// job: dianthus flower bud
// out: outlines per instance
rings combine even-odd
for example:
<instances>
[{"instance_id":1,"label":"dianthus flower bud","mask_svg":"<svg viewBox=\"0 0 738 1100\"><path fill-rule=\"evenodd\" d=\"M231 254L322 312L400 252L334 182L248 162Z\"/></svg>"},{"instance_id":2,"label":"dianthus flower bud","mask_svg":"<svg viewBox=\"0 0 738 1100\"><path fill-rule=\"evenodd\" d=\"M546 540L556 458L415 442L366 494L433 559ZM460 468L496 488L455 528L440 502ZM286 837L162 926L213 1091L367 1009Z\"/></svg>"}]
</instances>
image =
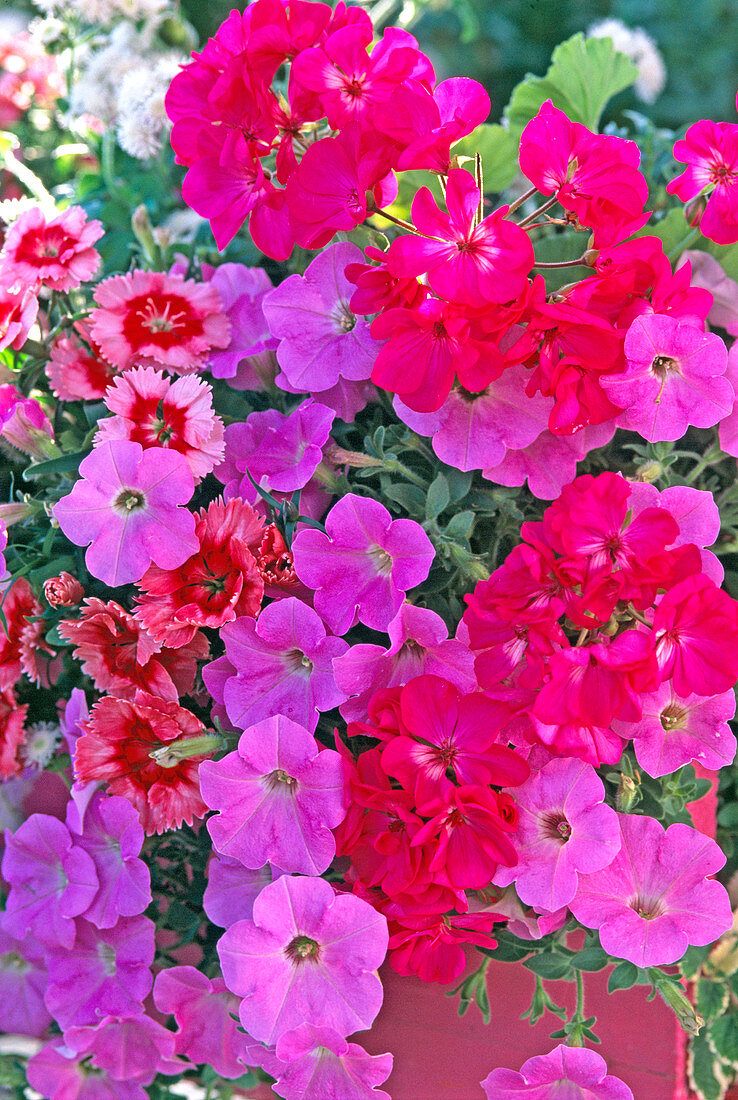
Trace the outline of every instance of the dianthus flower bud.
<instances>
[{"instance_id":1,"label":"dianthus flower bud","mask_svg":"<svg viewBox=\"0 0 738 1100\"><path fill-rule=\"evenodd\" d=\"M44 595L51 608L64 607L71 607L79 604L85 594L85 590L80 582L68 572L64 571L57 576L47 579L43 585Z\"/></svg>"}]
</instances>

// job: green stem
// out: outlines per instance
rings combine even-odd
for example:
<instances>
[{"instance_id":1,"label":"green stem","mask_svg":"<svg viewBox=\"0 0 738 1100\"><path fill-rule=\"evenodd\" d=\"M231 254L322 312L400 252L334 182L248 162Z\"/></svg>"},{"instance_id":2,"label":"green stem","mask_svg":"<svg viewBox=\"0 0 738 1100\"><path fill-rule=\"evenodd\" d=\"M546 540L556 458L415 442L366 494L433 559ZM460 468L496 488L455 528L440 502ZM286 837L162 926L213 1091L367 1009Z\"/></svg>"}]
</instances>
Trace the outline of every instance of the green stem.
<instances>
[{"instance_id":1,"label":"green stem","mask_svg":"<svg viewBox=\"0 0 738 1100\"><path fill-rule=\"evenodd\" d=\"M534 220L549 209L556 204L557 200L556 196L555 196L545 202L529 215L518 223L520 227L524 228L529 226ZM512 206L510 210L515 209Z\"/></svg>"},{"instance_id":2,"label":"green stem","mask_svg":"<svg viewBox=\"0 0 738 1100\"><path fill-rule=\"evenodd\" d=\"M536 262L533 266L537 269L556 269L580 266L589 266L586 262L585 256L578 257L580 258L567 261L551 262Z\"/></svg>"},{"instance_id":3,"label":"green stem","mask_svg":"<svg viewBox=\"0 0 738 1100\"><path fill-rule=\"evenodd\" d=\"M397 225L397 226L405 229L417 235L418 233L417 229L410 223L403 219L399 218L380 208L367 211L372 215L378 215Z\"/></svg>"},{"instance_id":4,"label":"green stem","mask_svg":"<svg viewBox=\"0 0 738 1100\"><path fill-rule=\"evenodd\" d=\"M672 263L688 245L692 243L700 234L699 227L692 227L685 237L667 253L667 257Z\"/></svg>"},{"instance_id":5,"label":"green stem","mask_svg":"<svg viewBox=\"0 0 738 1100\"><path fill-rule=\"evenodd\" d=\"M534 186L523 193L520 197L510 204L507 213L509 215L515 211L529 199L537 193L537 188Z\"/></svg>"},{"instance_id":6,"label":"green stem","mask_svg":"<svg viewBox=\"0 0 738 1100\"><path fill-rule=\"evenodd\" d=\"M576 984L577 996L575 1014L573 1020L575 1026L572 1030L567 1040L567 1045L574 1046L584 1046L585 1044L581 1026L585 1019L584 1012L584 984L583 971L576 969Z\"/></svg>"}]
</instances>

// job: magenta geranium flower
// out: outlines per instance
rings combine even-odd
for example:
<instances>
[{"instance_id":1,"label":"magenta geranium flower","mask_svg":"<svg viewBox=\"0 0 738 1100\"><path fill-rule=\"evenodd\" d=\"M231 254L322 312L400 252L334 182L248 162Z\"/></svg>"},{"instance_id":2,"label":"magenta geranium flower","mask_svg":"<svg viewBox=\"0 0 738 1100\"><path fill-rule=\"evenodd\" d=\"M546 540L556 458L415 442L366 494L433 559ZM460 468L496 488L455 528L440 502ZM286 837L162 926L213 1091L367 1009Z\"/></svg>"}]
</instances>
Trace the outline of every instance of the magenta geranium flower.
<instances>
[{"instance_id":1,"label":"magenta geranium flower","mask_svg":"<svg viewBox=\"0 0 738 1100\"><path fill-rule=\"evenodd\" d=\"M707 238L721 244L730 244L738 241L738 124L701 120L688 128L684 138L675 142L673 153L675 159L687 165L686 170L667 185L667 191L686 202L705 191L710 192L706 207L700 221L700 231Z\"/></svg>"},{"instance_id":2,"label":"magenta geranium flower","mask_svg":"<svg viewBox=\"0 0 738 1100\"><path fill-rule=\"evenodd\" d=\"M656 609L652 626L661 680L672 679L676 691L684 698L691 694L714 695L730 690L738 678L738 603L706 576L700 574L688 578L667 591Z\"/></svg>"},{"instance_id":3,"label":"magenta geranium flower","mask_svg":"<svg viewBox=\"0 0 738 1100\"><path fill-rule=\"evenodd\" d=\"M77 931L73 950L59 946L48 949L46 957L49 974L45 1004L64 1031L70 1027L97 1023L102 1015L136 1016L141 1010L143 1001L151 989L153 978L151 972L155 949L154 939L155 927L152 921L142 915L131 918L121 918L113 928L99 929L84 919L76 920Z\"/></svg>"},{"instance_id":4,"label":"magenta geranium flower","mask_svg":"<svg viewBox=\"0 0 738 1100\"><path fill-rule=\"evenodd\" d=\"M387 1079L392 1070L393 1058L392 1054L370 1055L358 1044L351 1043L330 1027L304 1024L282 1035L277 1042L275 1052L262 1060L262 1067L275 1077L274 1091L286 1100L308 1100L312 1097L339 1097L343 1100L390 1100L390 1094L377 1088Z\"/></svg>"},{"instance_id":5,"label":"magenta geranium flower","mask_svg":"<svg viewBox=\"0 0 738 1100\"><path fill-rule=\"evenodd\" d=\"M420 525L408 519L393 520L386 507L374 500L347 493L332 509L325 520L326 534L312 529L302 529L294 539L292 547L296 571L300 579L315 592L315 607L336 634L345 634L358 620L377 630L385 630L403 603L404 593L426 579L434 556L432 544Z\"/></svg>"},{"instance_id":6,"label":"magenta geranium flower","mask_svg":"<svg viewBox=\"0 0 738 1100\"><path fill-rule=\"evenodd\" d=\"M264 887L273 881L279 874L267 865L258 869L248 869L237 859L221 855L214 851L208 864L207 875L208 880L203 899L203 907L209 920L220 927L226 928L237 921L252 918L254 901Z\"/></svg>"},{"instance_id":7,"label":"magenta geranium flower","mask_svg":"<svg viewBox=\"0 0 738 1100\"><path fill-rule=\"evenodd\" d=\"M619 814L623 847L608 867L592 874L580 875L578 891L569 906L576 919L589 928L599 928L602 948L612 956L625 959L640 967L669 964L680 960L689 945L701 946L714 942L733 925L731 906L725 887L710 877L725 864L725 856L714 841L686 825L677 822L666 829L655 819L639 815Z\"/></svg>"},{"instance_id":8,"label":"magenta geranium flower","mask_svg":"<svg viewBox=\"0 0 738 1100\"><path fill-rule=\"evenodd\" d=\"M477 685L474 673L474 656L466 645L457 638L448 638L447 628L440 616L430 610L405 602L387 628L390 644L388 648L367 643L354 645L343 655L334 659L333 668L337 686L351 697L338 708L346 721L366 719L370 699L379 690L401 685L424 673L442 677L464 692L474 691Z\"/></svg>"},{"instance_id":9,"label":"magenta geranium flower","mask_svg":"<svg viewBox=\"0 0 738 1100\"><path fill-rule=\"evenodd\" d=\"M495 1069L481 1084L489 1100L553 1100L554 1096L566 1100L633 1100L632 1091L623 1081L607 1073L607 1066L603 1058L594 1051L579 1047L559 1045L547 1055L532 1058L525 1062L519 1072L505 1069Z\"/></svg>"},{"instance_id":10,"label":"magenta geranium flower","mask_svg":"<svg viewBox=\"0 0 738 1100\"><path fill-rule=\"evenodd\" d=\"M255 1063L257 1045L239 1029L234 1017L238 1011L238 999L228 991L222 978L216 977L211 980L191 966L174 966L159 972L155 981L153 994L155 1005L160 1012L174 1015L178 1028L176 1035L176 1053L185 1057L192 1063L208 1065L220 1076L231 1079L241 1076L249 1065Z\"/></svg>"},{"instance_id":11,"label":"magenta geranium flower","mask_svg":"<svg viewBox=\"0 0 738 1100\"><path fill-rule=\"evenodd\" d=\"M578 874L600 870L612 861L620 847L620 833L616 812L604 803L604 785L590 765L580 760L566 758L551 760L513 792L519 816L516 830L512 838L518 857L515 867L500 867L494 879L496 885L506 886L514 881L520 900L536 909L552 912L568 904L577 892Z\"/></svg>"},{"instance_id":12,"label":"magenta geranium flower","mask_svg":"<svg viewBox=\"0 0 738 1100\"><path fill-rule=\"evenodd\" d=\"M703 696L692 694L682 698L676 694L670 681L666 681L654 692L642 696L643 714L641 720L635 724L613 724L622 737L633 738L633 745L638 763L650 776L657 777L673 773L686 764L695 761L707 769L717 770L732 763L736 753L736 740L728 723L734 716L737 707L733 689L714 696Z\"/></svg>"},{"instance_id":13,"label":"magenta geranium flower","mask_svg":"<svg viewBox=\"0 0 738 1100\"><path fill-rule=\"evenodd\" d=\"M342 1036L370 1027L382 1003L382 988L375 971L385 957L388 940L386 919L357 895L338 894L321 878L284 876L264 889L254 903L254 921L239 921L224 933L217 947L227 988L241 997L240 1019L247 1032L260 1042L275 1043L281 1035L306 1023L330 1027Z\"/></svg>"},{"instance_id":14,"label":"magenta geranium flower","mask_svg":"<svg viewBox=\"0 0 738 1100\"><path fill-rule=\"evenodd\" d=\"M142 913L151 900L150 873L146 863L139 857L144 839L144 834L137 811L128 799L117 796L107 796L98 790L90 795L88 783L83 791L74 788L68 805L66 822L76 845L88 853L93 860L99 883L98 890L83 915L85 919L100 928L112 928L121 917L131 917Z\"/></svg>"},{"instance_id":15,"label":"magenta geranium flower","mask_svg":"<svg viewBox=\"0 0 738 1100\"><path fill-rule=\"evenodd\" d=\"M45 1033L52 1017L44 1001L48 978L43 949L30 935L21 941L0 928L0 1033L39 1036Z\"/></svg>"},{"instance_id":16,"label":"magenta geranium flower","mask_svg":"<svg viewBox=\"0 0 738 1100\"><path fill-rule=\"evenodd\" d=\"M74 844L68 829L61 821L48 815L35 813L13 833L5 832L5 850L2 861L2 876L11 886L2 920L2 929L20 940L29 934L46 946L60 945L68 950L73 946L76 932L74 918L84 912L94 899L98 889L98 880L93 861L87 853Z\"/></svg>"},{"instance_id":17,"label":"magenta geranium flower","mask_svg":"<svg viewBox=\"0 0 738 1100\"><path fill-rule=\"evenodd\" d=\"M239 740L237 750L217 761L205 761L200 767L200 785L203 798L210 808L220 812L208 819L208 828L217 852L239 859L246 867L256 869L271 861L288 873L320 874L327 869L335 853L335 841L331 831L345 818L343 763L338 753L327 749L321 751L313 736L301 726L278 714L247 728Z\"/></svg>"},{"instance_id":18,"label":"magenta geranium flower","mask_svg":"<svg viewBox=\"0 0 738 1100\"><path fill-rule=\"evenodd\" d=\"M139 580L152 562L164 569L176 569L199 549L194 516L183 507L191 498L194 487L192 474L185 458L176 451L153 447L144 450L137 442L118 440L101 444L79 464L80 477L71 492L54 506L53 513L66 537L78 546L89 545L85 561L91 573L109 585L115 586Z\"/></svg>"},{"instance_id":19,"label":"magenta geranium flower","mask_svg":"<svg viewBox=\"0 0 738 1100\"><path fill-rule=\"evenodd\" d=\"M306 485L322 460L323 452L335 415L332 409L308 399L286 416L275 409L250 414L245 421L228 425L225 434L226 450L224 462L217 468L216 475L227 487L249 477L266 490L289 493Z\"/></svg>"},{"instance_id":20,"label":"magenta geranium flower","mask_svg":"<svg viewBox=\"0 0 738 1100\"><path fill-rule=\"evenodd\" d=\"M221 636L226 646L226 658L235 674L226 676L222 686L222 696L229 718L240 730L275 714L282 714L312 731L317 724L319 712L332 709L345 699L345 694L336 687L332 669L332 660L345 652L349 645L342 639L328 636L323 622L315 611L295 597L289 597L265 606L257 621L244 616L221 628ZM204 670L205 683L218 699L222 657ZM208 671L213 666L217 681L209 680Z\"/></svg>"},{"instance_id":21,"label":"magenta geranium flower","mask_svg":"<svg viewBox=\"0 0 738 1100\"><path fill-rule=\"evenodd\" d=\"M713 426L730 413L734 398L733 389L725 374L727 363L725 342L717 334L703 332L671 315L663 314L644 314L635 319L626 334L624 348L626 364L623 373L603 374L600 379L602 387L612 403L624 410L618 419L620 426L636 431L649 441L676 440L682 436L690 425L703 428Z\"/></svg>"},{"instance_id":22,"label":"magenta geranium flower","mask_svg":"<svg viewBox=\"0 0 738 1100\"><path fill-rule=\"evenodd\" d=\"M389 272L396 277L415 277L427 273L430 287L440 297L448 301L479 307L491 302L506 302L517 297L523 290L534 260L533 247L527 233L512 221L505 220L507 207L500 208L476 224L481 194L472 175L463 168L450 170L447 180L446 201L448 213L440 211L429 188L423 187L416 193L412 206L413 223L419 234L398 237L391 244L387 260Z\"/></svg>"},{"instance_id":23,"label":"magenta geranium flower","mask_svg":"<svg viewBox=\"0 0 738 1100\"><path fill-rule=\"evenodd\" d=\"M369 379L380 346L370 335L368 322L351 311L349 303L355 288L345 276L346 266L363 260L361 249L350 243L339 243L328 248L313 260L303 275L291 275L264 298L263 309L272 334L281 339L276 353L279 364L292 391L317 393L335 386L341 378L356 381Z\"/></svg>"}]
</instances>

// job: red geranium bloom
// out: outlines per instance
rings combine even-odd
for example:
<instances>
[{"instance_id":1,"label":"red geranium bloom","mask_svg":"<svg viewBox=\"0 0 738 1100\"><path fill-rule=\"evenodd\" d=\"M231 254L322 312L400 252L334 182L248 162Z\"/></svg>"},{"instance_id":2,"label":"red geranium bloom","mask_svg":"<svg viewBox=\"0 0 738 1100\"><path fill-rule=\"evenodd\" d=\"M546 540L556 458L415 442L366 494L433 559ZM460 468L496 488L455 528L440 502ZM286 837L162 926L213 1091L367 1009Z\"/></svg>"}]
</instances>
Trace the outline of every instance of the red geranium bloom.
<instances>
[{"instance_id":1,"label":"red geranium bloom","mask_svg":"<svg viewBox=\"0 0 738 1100\"><path fill-rule=\"evenodd\" d=\"M390 924L389 963L393 970L402 975L416 974L422 981L446 984L459 978L466 966L467 959L461 944L472 943L491 950L498 944L492 936L494 923L506 920L505 915L485 913L469 913L461 915L454 914L413 917L407 916Z\"/></svg>"},{"instance_id":2,"label":"red geranium bloom","mask_svg":"<svg viewBox=\"0 0 738 1100\"><path fill-rule=\"evenodd\" d=\"M0 692L0 779L6 779L19 773L22 765L18 759L18 749L25 741L25 721L28 708L28 704L18 705L12 688L8 688Z\"/></svg>"},{"instance_id":3,"label":"red geranium bloom","mask_svg":"<svg viewBox=\"0 0 738 1100\"><path fill-rule=\"evenodd\" d=\"M98 305L91 313L91 333L106 358L115 366L124 370L135 364L162 366L176 373L188 374L205 367L210 349L227 347L230 340L230 323L223 311L220 296L213 286L161 272L137 270L127 274L109 277L96 288L94 298Z\"/></svg>"},{"instance_id":4,"label":"red geranium bloom","mask_svg":"<svg viewBox=\"0 0 738 1100\"><path fill-rule=\"evenodd\" d=\"M197 770L204 755L188 757L169 767L162 767L151 754L159 749L164 749L180 739L204 734L203 724L190 712L171 701L163 700L140 690L133 701L113 696L102 697L92 709L89 720L80 724L83 732L75 747L75 778L82 783L97 781L107 782L110 793L127 797L138 811L145 831L149 835L188 824L205 815L207 808L201 797Z\"/></svg>"},{"instance_id":5,"label":"red geranium bloom","mask_svg":"<svg viewBox=\"0 0 738 1100\"><path fill-rule=\"evenodd\" d=\"M22 656L22 635L30 620L43 614L43 608L36 598L29 582L23 576L13 582L9 589L0 594L1 605L7 628L0 623L0 691L13 687L24 671Z\"/></svg>"},{"instance_id":6,"label":"red geranium bloom","mask_svg":"<svg viewBox=\"0 0 738 1100\"><path fill-rule=\"evenodd\" d=\"M141 591L136 616L155 639L175 648L186 644L195 636L198 627L218 628L240 616L255 617L260 609L264 592L264 584L255 556L264 534L263 520L248 503L239 498L233 498L225 504L219 499L200 512L196 525L196 535L200 542L200 550L177 569L166 570L151 565L139 583Z\"/></svg>"},{"instance_id":7,"label":"red geranium bloom","mask_svg":"<svg viewBox=\"0 0 738 1100\"><path fill-rule=\"evenodd\" d=\"M653 622L656 655L662 680L671 679L676 693L683 698L691 693L708 696L719 694L732 688L738 678L738 603L706 576L700 574L684 580L666 593L656 609Z\"/></svg>"},{"instance_id":8,"label":"red geranium bloom","mask_svg":"<svg viewBox=\"0 0 738 1100\"><path fill-rule=\"evenodd\" d=\"M107 691L121 698L132 699L139 688L173 702L193 689L198 660L207 658L209 650L208 642L202 634L192 631L187 646L176 650L164 648L151 636L137 620L115 601L106 602L93 597L86 599L79 619L59 622L59 634L74 645L73 656L82 662L82 670L90 676L98 690Z\"/></svg>"}]
</instances>

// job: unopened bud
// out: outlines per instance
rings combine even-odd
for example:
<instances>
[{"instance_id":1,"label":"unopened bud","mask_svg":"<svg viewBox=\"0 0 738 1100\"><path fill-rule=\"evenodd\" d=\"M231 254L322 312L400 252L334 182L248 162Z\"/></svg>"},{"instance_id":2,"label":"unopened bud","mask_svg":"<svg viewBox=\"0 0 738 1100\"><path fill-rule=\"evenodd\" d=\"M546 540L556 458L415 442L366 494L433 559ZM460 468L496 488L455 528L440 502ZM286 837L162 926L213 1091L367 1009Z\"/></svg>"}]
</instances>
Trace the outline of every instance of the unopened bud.
<instances>
[{"instance_id":1,"label":"unopened bud","mask_svg":"<svg viewBox=\"0 0 738 1100\"><path fill-rule=\"evenodd\" d=\"M640 800L641 796L636 781L628 775L622 774L616 795L616 807L619 812L628 813Z\"/></svg>"},{"instance_id":2,"label":"unopened bud","mask_svg":"<svg viewBox=\"0 0 738 1100\"><path fill-rule=\"evenodd\" d=\"M636 470L636 479L640 482L652 483L659 479L664 473L664 468L662 464L655 460L641 464Z\"/></svg>"},{"instance_id":3,"label":"unopened bud","mask_svg":"<svg viewBox=\"0 0 738 1100\"><path fill-rule=\"evenodd\" d=\"M696 1011L684 992L678 984L664 975L660 977L654 976L654 985L663 999L675 1013L682 1029L691 1035L697 1035L705 1024L705 1020ZM655 972L649 971L650 977Z\"/></svg>"},{"instance_id":4,"label":"unopened bud","mask_svg":"<svg viewBox=\"0 0 738 1100\"><path fill-rule=\"evenodd\" d=\"M146 205L142 204L137 207L132 216L131 223L132 229L148 260L153 263L157 262L160 251L154 235L154 231Z\"/></svg>"},{"instance_id":5,"label":"unopened bud","mask_svg":"<svg viewBox=\"0 0 738 1100\"><path fill-rule=\"evenodd\" d=\"M182 760L211 753L227 746L226 738L214 733L208 733L193 737L180 739L163 745L149 753L150 758L161 767L166 768L176 767Z\"/></svg>"},{"instance_id":6,"label":"unopened bud","mask_svg":"<svg viewBox=\"0 0 738 1100\"><path fill-rule=\"evenodd\" d=\"M592 267L596 267L596 263L600 253L600 250L595 248L589 248L583 253L582 262L588 266Z\"/></svg>"},{"instance_id":7,"label":"unopened bud","mask_svg":"<svg viewBox=\"0 0 738 1100\"><path fill-rule=\"evenodd\" d=\"M47 579L43 585L44 595L51 608L66 607L72 607L80 603L86 593L82 585L71 573L64 571L57 576Z\"/></svg>"},{"instance_id":8,"label":"unopened bud","mask_svg":"<svg viewBox=\"0 0 738 1100\"><path fill-rule=\"evenodd\" d=\"M707 197L700 195L685 206L684 212L686 220L690 226L694 227L699 226L707 205Z\"/></svg>"}]
</instances>

